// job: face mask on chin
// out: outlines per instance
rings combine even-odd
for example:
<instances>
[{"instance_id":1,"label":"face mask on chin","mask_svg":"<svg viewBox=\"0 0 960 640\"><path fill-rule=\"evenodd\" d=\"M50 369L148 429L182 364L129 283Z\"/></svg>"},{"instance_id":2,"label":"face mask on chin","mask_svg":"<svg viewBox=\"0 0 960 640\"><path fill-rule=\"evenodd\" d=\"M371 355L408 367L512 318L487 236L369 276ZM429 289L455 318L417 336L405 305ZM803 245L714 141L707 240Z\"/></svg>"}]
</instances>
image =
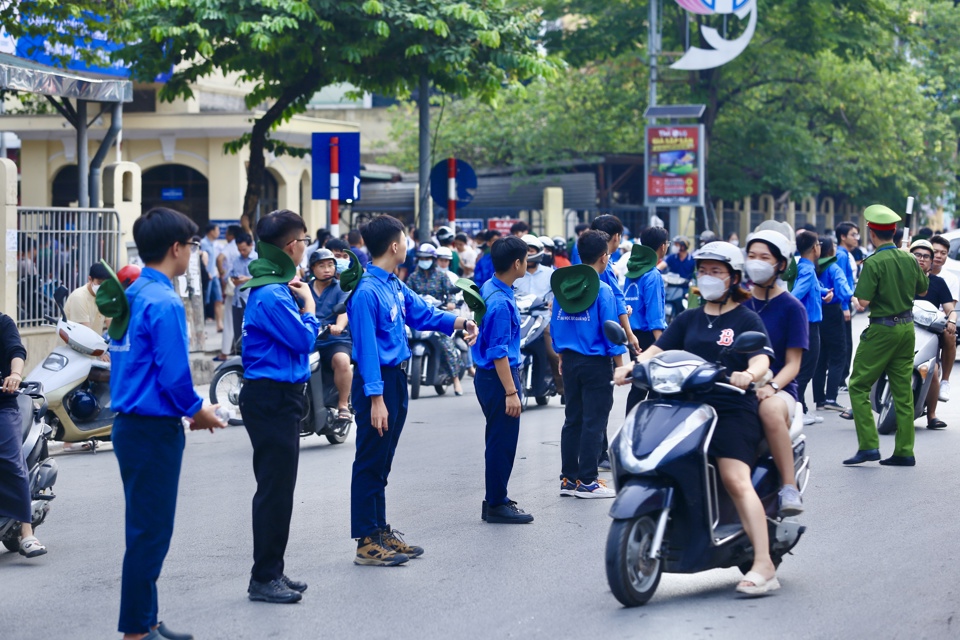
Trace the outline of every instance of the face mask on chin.
<instances>
[{"instance_id":1,"label":"face mask on chin","mask_svg":"<svg viewBox=\"0 0 960 640\"><path fill-rule=\"evenodd\" d=\"M723 279L712 276L707 275L698 277L697 281L697 285L700 291L701 296L706 300L712 302L718 301L726 295L728 288L727 284L729 278Z\"/></svg>"}]
</instances>

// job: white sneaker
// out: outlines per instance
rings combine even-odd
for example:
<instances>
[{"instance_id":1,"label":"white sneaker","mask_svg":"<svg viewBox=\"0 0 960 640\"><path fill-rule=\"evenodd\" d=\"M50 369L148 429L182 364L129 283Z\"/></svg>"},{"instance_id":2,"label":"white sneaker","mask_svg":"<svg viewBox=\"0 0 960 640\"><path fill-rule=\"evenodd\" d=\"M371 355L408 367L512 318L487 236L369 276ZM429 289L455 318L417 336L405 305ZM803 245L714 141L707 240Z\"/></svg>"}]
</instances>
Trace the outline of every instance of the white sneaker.
<instances>
[{"instance_id":1,"label":"white sneaker","mask_svg":"<svg viewBox=\"0 0 960 640\"><path fill-rule=\"evenodd\" d=\"M604 481L600 478L588 485L578 481L576 490L574 494L576 498L615 498L616 492L612 489L607 487Z\"/></svg>"},{"instance_id":2,"label":"white sneaker","mask_svg":"<svg viewBox=\"0 0 960 640\"><path fill-rule=\"evenodd\" d=\"M939 397L939 401L944 402L949 402L950 386L950 382L947 380L942 380L940 384Z\"/></svg>"},{"instance_id":3,"label":"white sneaker","mask_svg":"<svg viewBox=\"0 0 960 640\"><path fill-rule=\"evenodd\" d=\"M814 424L816 421L813 415L809 413L805 413L803 419L803 423L806 427L807 426Z\"/></svg>"}]
</instances>

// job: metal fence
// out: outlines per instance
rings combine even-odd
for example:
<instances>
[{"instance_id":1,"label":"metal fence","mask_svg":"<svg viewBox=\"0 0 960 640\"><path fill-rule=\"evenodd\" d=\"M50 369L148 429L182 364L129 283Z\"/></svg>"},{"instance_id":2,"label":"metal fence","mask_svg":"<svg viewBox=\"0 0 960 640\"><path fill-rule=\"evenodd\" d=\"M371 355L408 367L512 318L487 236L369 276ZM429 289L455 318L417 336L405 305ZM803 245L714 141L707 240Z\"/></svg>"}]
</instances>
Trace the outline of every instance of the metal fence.
<instances>
[{"instance_id":1,"label":"metal fence","mask_svg":"<svg viewBox=\"0 0 960 640\"><path fill-rule=\"evenodd\" d=\"M118 215L116 210L64 208L18 208L18 318L21 328L42 325L44 315L58 316L53 294L62 285L69 293L87 283L90 266L103 259L115 269L118 265L121 235Z\"/></svg>"}]
</instances>

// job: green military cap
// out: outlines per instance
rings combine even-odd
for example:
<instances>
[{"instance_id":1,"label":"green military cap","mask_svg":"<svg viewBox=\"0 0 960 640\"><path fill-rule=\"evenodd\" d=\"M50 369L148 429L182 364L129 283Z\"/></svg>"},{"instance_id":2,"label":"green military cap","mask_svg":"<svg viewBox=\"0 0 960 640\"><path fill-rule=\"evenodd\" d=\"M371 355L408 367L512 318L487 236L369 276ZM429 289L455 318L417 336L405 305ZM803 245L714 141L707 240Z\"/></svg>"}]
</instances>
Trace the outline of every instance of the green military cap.
<instances>
[{"instance_id":1,"label":"green military cap","mask_svg":"<svg viewBox=\"0 0 960 640\"><path fill-rule=\"evenodd\" d=\"M633 279L639 278L656 267L659 260L655 251L651 248L638 243L633 245L630 256L628 260L626 277Z\"/></svg>"},{"instance_id":2,"label":"green military cap","mask_svg":"<svg viewBox=\"0 0 960 640\"><path fill-rule=\"evenodd\" d=\"M579 264L555 270L551 277L551 287L557 302L563 311L569 314L581 313L591 306L597 298L600 287L599 273L590 265Z\"/></svg>"},{"instance_id":3,"label":"green military cap","mask_svg":"<svg viewBox=\"0 0 960 640\"><path fill-rule=\"evenodd\" d=\"M895 230L897 223L901 222L901 217L887 206L879 204L875 204L868 207L864 210L864 217L870 227L877 230L886 231Z\"/></svg>"},{"instance_id":4,"label":"green military cap","mask_svg":"<svg viewBox=\"0 0 960 640\"><path fill-rule=\"evenodd\" d=\"M285 284L291 282L297 275L297 268L290 257L281 249L269 243L259 241L257 245L258 258L250 263L249 268L251 279L241 286L239 290L244 290L256 288L271 284Z\"/></svg>"},{"instance_id":5,"label":"green military cap","mask_svg":"<svg viewBox=\"0 0 960 640\"><path fill-rule=\"evenodd\" d=\"M486 307L480 288L474 281L466 278L460 278L454 285L462 291L465 304L474 314L474 319L478 326L479 326L485 313Z\"/></svg>"},{"instance_id":6,"label":"green military cap","mask_svg":"<svg viewBox=\"0 0 960 640\"><path fill-rule=\"evenodd\" d=\"M348 267L340 276L339 280L341 289L345 292L350 292L354 290L363 275L363 269L359 260L355 253L350 250L345 250L349 257L350 263Z\"/></svg>"},{"instance_id":7,"label":"green military cap","mask_svg":"<svg viewBox=\"0 0 960 640\"><path fill-rule=\"evenodd\" d=\"M129 303L123 287L116 274L105 261L101 259L101 264L109 271L109 278L103 281L96 294L96 303L99 310L104 316L111 318L111 323L107 334L114 340L121 340L126 332L130 318Z\"/></svg>"}]
</instances>

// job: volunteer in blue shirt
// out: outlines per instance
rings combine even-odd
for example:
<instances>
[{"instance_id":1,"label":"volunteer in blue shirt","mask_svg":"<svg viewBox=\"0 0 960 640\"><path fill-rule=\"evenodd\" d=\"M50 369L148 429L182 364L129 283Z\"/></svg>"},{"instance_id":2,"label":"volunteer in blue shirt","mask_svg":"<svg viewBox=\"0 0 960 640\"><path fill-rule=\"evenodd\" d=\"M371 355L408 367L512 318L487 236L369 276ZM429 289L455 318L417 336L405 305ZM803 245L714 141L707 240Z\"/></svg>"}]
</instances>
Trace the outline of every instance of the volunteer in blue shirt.
<instances>
[{"instance_id":1,"label":"volunteer in blue shirt","mask_svg":"<svg viewBox=\"0 0 960 640\"><path fill-rule=\"evenodd\" d=\"M110 337L112 409L117 412L112 431L112 440L124 487L125 501L126 550L123 563L119 629L126 639L174 637L158 620L157 580L172 537L179 477L185 440L182 418L192 417L191 429L213 429L225 426L215 414L216 406L202 407L202 400L194 389L190 370L185 309L172 281L187 272L197 226L183 214L159 207L136 219L132 231L140 258L146 265L136 282L125 292L115 277L105 282L98 291L97 302L104 314L113 319L108 331Z\"/></svg>"},{"instance_id":2,"label":"volunteer in blue shirt","mask_svg":"<svg viewBox=\"0 0 960 640\"><path fill-rule=\"evenodd\" d=\"M492 230L488 230L483 237L486 242L485 246L481 248L481 255L478 259L474 270L473 279L476 284L482 287L493 275L495 271L490 253L490 249L495 242L501 235L500 231Z\"/></svg>"},{"instance_id":3,"label":"volunteer in blue shirt","mask_svg":"<svg viewBox=\"0 0 960 640\"><path fill-rule=\"evenodd\" d=\"M472 349L476 369L475 386L478 400L486 420L485 439L485 499L482 504L481 518L489 523L518 524L533 522L534 517L520 509L508 496L508 484L514 463L519 435L522 387L519 378L520 356L520 318L512 288L518 280L526 278L528 244L514 235L495 241L489 252L497 274L484 284L478 295L475 289L465 289L464 294L473 309L478 298L485 308L480 324L479 338Z\"/></svg>"},{"instance_id":4,"label":"volunteer in blue shirt","mask_svg":"<svg viewBox=\"0 0 960 640\"><path fill-rule=\"evenodd\" d=\"M843 272L851 289L856 287L856 260L853 256L854 252L859 250L860 236L858 227L851 222L841 222L835 229L837 244L837 261ZM845 343L846 349L841 379L845 385L850 372L850 366L853 354L853 347L851 314L849 311L844 313L845 327Z\"/></svg>"},{"instance_id":5,"label":"volunteer in blue shirt","mask_svg":"<svg viewBox=\"0 0 960 640\"><path fill-rule=\"evenodd\" d=\"M575 239L572 245L570 256L571 265L581 264L580 258L576 243L580 236L586 231L590 229L590 225L586 223L580 223L575 226Z\"/></svg>"},{"instance_id":6,"label":"volunteer in blue shirt","mask_svg":"<svg viewBox=\"0 0 960 640\"><path fill-rule=\"evenodd\" d=\"M812 424L817 418L808 410L805 400L806 389L815 372L820 352L820 326L823 318L822 305L833 300L834 293L823 288L817 276L816 265L820 257L820 246L818 234L801 229L796 236L796 248L800 258L797 262L797 276L791 292L804 306L807 313L809 326L809 348L804 354L797 379L798 389L798 399L802 404L805 415L804 424Z\"/></svg>"},{"instance_id":7,"label":"volunteer in blue shirt","mask_svg":"<svg viewBox=\"0 0 960 640\"><path fill-rule=\"evenodd\" d=\"M240 393L240 411L253 448L253 469L258 484L252 506L253 562L247 595L251 600L273 603L299 602L308 585L288 578L284 573L284 555L288 541L299 458L299 428L305 401L305 384L310 377L309 354L313 350L320 327L309 285L296 279L297 269L310 242L303 219L293 211L281 210L262 217L257 224L258 258L248 266L252 277L237 291L249 291L243 326L243 347L244 383Z\"/></svg>"},{"instance_id":8,"label":"volunteer in blue shirt","mask_svg":"<svg viewBox=\"0 0 960 640\"><path fill-rule=\"evenodd\" d=\"M844 319L849 316L853 288L844 275L842 267L838 262L832 237L824 236L820 238L821 253L818 275L822 288L834 293L832 300L822 305L823 318L820 327L820 353L813 381L813 395L817 410L846 411L837 401L838 390L843 381L842 377L846 352L845 328Z\"/></svg>"},{"instance_id":9,"label":"volunteer in blue shirt","mask_svg":"<svg viewBox=\"0 0 960 640\"><path fill-rule=\"evenodd\" d=\"M603 329L604 321L618 321L614 292L599 277L607 267L610 258L608 251L609 236L603 231L589 230L578 239L578 252L584 263L556 271L551 279L555 298L551 329L554 348L560 356L566 394L565 420L561 433L561 496L575 496L581 498L612 498L616 494L598 476L598 461L613 399L613 367L621 365L625 347L607 341Z\"/></svg>"},{"instance_id":10,"label":"volunteer in blue shirt","mask_svg":"<svg viewBox=\"0 0 960 640\"><path fill-rule=\"evenodd\" d=\"M347 306L349 321L354 340L353 358L357 365L353 381L352 397L357 428L355 457L351 489L351 536L359 541L354 563L362 565L395 566L424 553L422 548L405 543L386 521L385 490L394 454L406 418L408 397L406 364L411 355L404 327L405 323L415 329L440 331L450 336L455 330L468 329L467 343L472 345L477 336L477 327L474 321L436 310L401 282L394 273L406 260L407 246L403 224L387 214L375 218L360 229L371 258L367 271L357 283L341 281L341 288L354 290Z\"/></svg>"},{"instance_id":11,"label":"volunteer in blue shirt","mask_svg":"<svg viewBox=\"0 0 960 640\"><path fill-rule=\"evenodd\" d=\"M605 214L595 218L591 224L591 230L603 231L609 237L607 250L608 258L605 269L600 275L600 280L610 286L615 299L619 322L627 335L629 344L633 345L634 351L640 351L639 343L630 326L629 317L632 311L626 303L623 291L619 283L619 279L613 268L614 259L609 257L618 252L620 243L622 242L624 229L622 222L614 215ZM587 264L586 260L581 256L583 263ZM579 239L578 241L578 255L579 253Z\"/></svg>"},{"instance_id":12,"label":"volunteer in blue shirt","mask_svg":"<svg viewBox=\"0 0 960 640\"><path fill-rule=\"evenodd\" d=\"M642 351L652 346L666 328L665 315L665 289L663 279L657 265L663 260L669 245L667 231L661 227L647 227L640 233L640 242L633 245L624 284L625 301L634 311L630 316L630 325ZM631 385L625 410L628 414L634 406L646 397L645 391Z\"/></svg>"}]
</instances>

